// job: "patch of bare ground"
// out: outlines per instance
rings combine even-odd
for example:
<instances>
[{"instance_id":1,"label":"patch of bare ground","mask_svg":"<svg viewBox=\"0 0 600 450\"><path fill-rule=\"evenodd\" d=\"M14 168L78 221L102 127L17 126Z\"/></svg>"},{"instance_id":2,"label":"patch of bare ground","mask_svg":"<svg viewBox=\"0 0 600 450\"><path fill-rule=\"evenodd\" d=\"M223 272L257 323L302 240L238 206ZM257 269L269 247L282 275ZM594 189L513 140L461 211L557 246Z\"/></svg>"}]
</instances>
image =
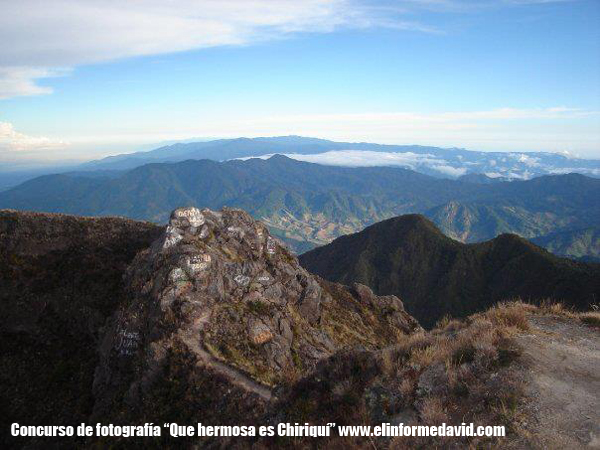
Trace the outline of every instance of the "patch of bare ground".
<instances>
[{"instance_id":1,"label":"patch of bare ground","mask_svg":"<svg viewBox=\"0 0 600 450\"><path fill-rule=\"evenodd\" d=\"M517 437L511 442L511 448L568 449L600 448L600 333L597 327L599 316L596 312L576 314L561 310L560 306L554 306L543 315L533 314L529 316L530 330L513 338L523 351L519 362L525 382L523 399L519 408L519 417L515 425Z\"/></svg>"}]
</instances>

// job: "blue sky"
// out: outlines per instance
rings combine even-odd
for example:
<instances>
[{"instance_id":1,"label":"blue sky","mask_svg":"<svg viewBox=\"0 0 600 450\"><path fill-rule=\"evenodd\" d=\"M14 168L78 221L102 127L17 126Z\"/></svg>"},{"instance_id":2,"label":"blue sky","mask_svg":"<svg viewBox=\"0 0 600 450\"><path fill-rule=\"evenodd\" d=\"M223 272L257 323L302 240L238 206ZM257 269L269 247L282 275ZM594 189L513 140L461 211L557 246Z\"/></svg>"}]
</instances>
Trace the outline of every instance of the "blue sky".
<instances>
[{"instance_id":1,"label":"blue sky","mask_svg":"<svg viewBox=\"0 0 600 450\"><path fill-rule=\"evenodd\" d=\"M178 0L168 3L155 0L128 2L89 0L14 0L0 4L0 161L86 159L133 150L164 141L200 137L228 137L298 134L341 140L465 147L472 150L567 151L585 157L600 157L600 0L399 0L395 1L307 0L302 2L283 0Z\"/></svg>"}]
</instances>

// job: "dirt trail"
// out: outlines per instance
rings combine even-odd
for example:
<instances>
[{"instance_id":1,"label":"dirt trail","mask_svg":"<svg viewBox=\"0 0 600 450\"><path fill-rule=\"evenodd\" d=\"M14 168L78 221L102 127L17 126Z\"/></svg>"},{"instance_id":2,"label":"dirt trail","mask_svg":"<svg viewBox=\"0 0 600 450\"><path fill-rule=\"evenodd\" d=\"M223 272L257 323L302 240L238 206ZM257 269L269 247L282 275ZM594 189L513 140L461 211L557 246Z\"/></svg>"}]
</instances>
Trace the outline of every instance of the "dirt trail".
<instances>
[{"instance_id":1,"label":"dirt trail","mask_svg":"<svg viewBox=\"0 0 600 450\"><path fill-rule=\"evenodd\" d=\"M178 334L182 340L199 358L199 364L204 364L213 368L225 376L234 384L244 389L255 393L267 401L271 400L272 393L269 388L257 382L247 375L224 363L218 360L205 350L200 343L197 331L198 327L205 323L208 317L207 315L196 320L195 326L191 329L185 331L181 330Z\"/></svg>"},{"instance_id":2,"label":"dirt trail","mask_svg":"<svg viewBox=\"0 0 600 450\"><path fill-rule=\"evenodd\" d=\"M523 348L522 362L526 375L526 402L523 412L525 416L521 434L526 436L526 447L530 448L571 450L578 449L600 448L600 332L596 329L577 323L571 319L546 316L532 316L529 321L532 327L529 333L518 337L517 341Z\"/></svg>"}]
</instances>

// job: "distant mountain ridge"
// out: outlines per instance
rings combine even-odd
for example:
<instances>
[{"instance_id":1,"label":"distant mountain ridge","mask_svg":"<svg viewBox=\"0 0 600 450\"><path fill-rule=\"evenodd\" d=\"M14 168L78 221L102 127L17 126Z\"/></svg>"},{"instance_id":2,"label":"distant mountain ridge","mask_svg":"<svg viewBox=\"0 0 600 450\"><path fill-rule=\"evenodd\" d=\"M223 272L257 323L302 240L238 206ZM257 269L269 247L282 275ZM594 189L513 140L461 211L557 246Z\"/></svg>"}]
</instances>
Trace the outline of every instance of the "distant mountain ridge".
<instances>
[{"instance_id":1,"label":"distant mountain ridge","mask_svg":"<svg viewBox=\"0 0 600 450\"><path fill-rule=\"evenodd\" d=\"M506 177L491 177L485 174L481 173L469 173L458 177L458 180L465 182L480 184L492 184L506 181L510 181L510 178Z\"/></svg>"},{"instance_id":2,"label":"distant mountain ridge","mask_svg":"<svg viewBox=\"0 0 600 450\"><path fill-rule=\"evenodd\" d=\"M329 244L300 255L300 262L307 270L331 281L346 283L358 282L369 286L379 295L396 295L402 298L407 309L423 325L429 327L444 316L461 317L483 310L501 300L519 297L527 301L539 302L551 297L580 309L589 308L600 296L600 265L580 263L557 257L516 235L504 234L492 240L476 244L463 244L447 237L430 221L420 215L405 215L380 222L354 234L340 237Z\"/></svg>"},{"instance_id":3,"label":"distant mountain ridge","mask_svg":"<svg viewBox=\"0 0 600 450\"><path fill-rule=\"evenodd\" d=\"M591 262L600 262L600 227L591 227L584 229L561 231L552 233L532 239L532 242L547 249L553 253L563 256Z\"/></svg>"},{"instance_id":4,"label":"distant mountain ridge","mask_svg":"<svg viewBox=\"0 0 600 450\"><path fill-rule=\"evenodd\" d=\"M116 215L165 223L170 211L185 204L216 209L226 206L242 208L267 224L275 235L283 239L298 252L327 243L341 235L356 232L373 223L405 213L422 213L434 220L448 235L469 242L488 239L505 232L514 232L529 238L545 235L552 232L587 228L600 222L600 180L576 174L540 177L532 180L485 184L479 184L436 178L398 167L368 167L350 168L307 163L277 155L267 159L232 160L225 162L206 160L192 160L176 163L157 163L145 165L120 174L105 172L105 176L86 177L84 172L42 176L0 194L0 208L7 208L97 216Z\"/></svg>"},{"instance_id":5,"label":"distant mountain ridge","mask_svg":"<svg viewBox=\"0 0 600 450\"><path fill-rule=\"evenodd\" d=\"M486 194L475 200L449 202L426 211L425 215L438 224L443 232L452 238L465 242L478 242L490 239L502 233L514 233L527 238L534 238L561 230L575 230L594 226L598 223L598 217L595 211L599 204L598 183L594 180L573 174L568 176L539 177L525 182L502 183L489 185Z\"/></svg>"},{"instance_id":6,"label":"distant mountain ridge","mask_svg":"<svg viewBox=\"0 0 600 450\"><path fill-rule=\"evenodd\" d=\"M113 156L84 164L80 169L91 170L102 169L115 170L130 169L144 164L156 162L178 162L189 159L209 159L220 161L237 158L255 157L277 153L295 155L312 155L345 150L378 152L411 155L403 166L436 177L443 177L474 174L476 178L467 179L463 181L492 182L496 179L504 181L510 179L525 179L546 174L575 172L593 176L600 176L600 160L586 160L555 153L541 152L486 152L418 145L390 145L362 142L339 142L323 139L298 136L278 136L272 137L222 139L210 141L179 143L165 146L149 151ZM380 165L402 164L392 162Z\"/></svg>"},{"instance_id":7,"label":"distant mountain ridge","mask_svg":"<svg viewBox=\"0 0 600 450\"><path fill-rule=\"evenodd\" d=\"M316 244L327 242L338 235L359 230L366 225L411 209L426 208L451 200L456 193L462 196L476 193L478 186L437 179L405 169L380 167L368 168L350 168L325 166L297 161L281 156L275 156L269 159L235 160L221 163L209 160L193 160L177 163L150 164L132 170L117 178L104 179L65 175L49 175L32 180L8 191L0 193L0 206L8 208L70 213L84 215L119 215L165 223L171 210L182 205L194 205L216 209L225 206L240 207L291 238ZM452 185L452 193L447 189L448 183Z\"/></svg>"},{"instance_id":8,"label":"distant mountain ridge","mask_svg":"<svg viewBox=\"0 0 600 450\"><path fill-rule=\"evenodd\" d=\"M516 179L530 179L537 176L553 174L579 173L594 177L600 177L600 160L575 158L565 154L542 152L486 152L456 148L447 148L418 145L386 145L364 142L339 142L323 139L298 136L277 136L273 137L241 138L184 141L159 145L155 149L111 156L77 165L72 162L60 166L32 169L0 168L0 191L10 188L38 176L55 173L87 173L94 177L93 172L99 172L105 176L110 176L151 163L173 163L193 159L197 160L206 159L221 161L239 158L266 157L275 154L284 154L294 158L318 163L345 166L390 166L403 167L436 177L456 179L470 183L487 184Z\"/></svg>"}]
</instances>

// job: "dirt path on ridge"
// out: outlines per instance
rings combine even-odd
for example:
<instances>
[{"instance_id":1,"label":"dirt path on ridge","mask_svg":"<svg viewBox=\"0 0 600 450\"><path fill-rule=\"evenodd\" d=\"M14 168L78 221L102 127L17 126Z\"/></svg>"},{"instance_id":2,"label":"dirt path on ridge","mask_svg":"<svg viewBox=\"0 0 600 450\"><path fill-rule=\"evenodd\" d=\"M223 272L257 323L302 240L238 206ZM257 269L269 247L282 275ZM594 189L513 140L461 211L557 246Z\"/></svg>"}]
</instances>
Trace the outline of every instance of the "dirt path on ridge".
<instances>
[{"instance_id":1,"label":"dirt path on ridge","mask_svg":"<svg viewBox=\"0 0 600 450\"><path fill-rule=\"evenodd\" d=\"M525 417L519 434L526 436L526 442L520 442L528 448L555 449L562 450L600 448L600 331L568 319L555 316L530 316L531 329L528 333L518 336L516 340L523 350L521 361L526 377L525 396L526 400L522 412Z\"/></svg>"}]
</instances>

